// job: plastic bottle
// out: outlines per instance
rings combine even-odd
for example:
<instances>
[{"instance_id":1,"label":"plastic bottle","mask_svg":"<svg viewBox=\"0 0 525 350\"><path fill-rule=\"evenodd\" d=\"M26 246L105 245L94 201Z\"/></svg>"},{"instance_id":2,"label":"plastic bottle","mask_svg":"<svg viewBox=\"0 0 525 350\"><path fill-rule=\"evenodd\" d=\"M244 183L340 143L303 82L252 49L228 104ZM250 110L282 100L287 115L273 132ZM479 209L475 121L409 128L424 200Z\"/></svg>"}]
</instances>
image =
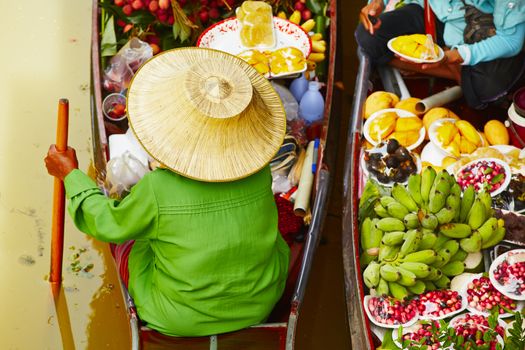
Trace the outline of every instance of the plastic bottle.
<instances>
[{"instance_id":1,"label":"plastic bottle","mask_svg":"<svg viewBox=\"0 0 525 350\"><path fill-rule=\"evenodd\" d=\"M312 123L318 120L322 119L324 110L324 99L322 95L319 91L320 87L319 83L315 81L311 81L308 86L308 90L306 91L301 99L299 106L299 116L309 123Z\"/></svg>"},{"instance_id":2,"label":"plastic bottle","mask_svg":"<svg viewBox=\"0 0 525 350\"><path fill-rule=\"evenodd\" d=\"M298 103L302 100L301 99L304 94L308 89L308 81L303 73L301 76L293 80L291 84L289 89L297 101Z\"/></svg>"}]
</instances>

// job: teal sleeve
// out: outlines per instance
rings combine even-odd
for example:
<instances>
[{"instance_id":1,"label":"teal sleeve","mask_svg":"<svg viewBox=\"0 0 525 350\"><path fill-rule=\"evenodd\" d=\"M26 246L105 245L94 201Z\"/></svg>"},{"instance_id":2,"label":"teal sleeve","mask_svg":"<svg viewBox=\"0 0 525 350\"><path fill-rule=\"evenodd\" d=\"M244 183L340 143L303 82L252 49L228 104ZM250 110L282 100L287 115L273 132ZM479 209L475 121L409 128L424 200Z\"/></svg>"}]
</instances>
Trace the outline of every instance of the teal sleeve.
<instances>
[{"instance_id":1,"label":"teal sleeve","mask_svg":"<svg viewBox=\"0 0 525 350\"><path fill-rule=\"evenodd\" d=\"M490 61L500 58L511 57L517 55L522 49L525 38L525 22L517 25L515 27L500 31L498 30L496 35L476 43L468 45L464 44L455 46L458 50L464 61L463 65L474 65L478 63Z\"/></svg>"},{"instance_id":2,"label":"teal sleeve","mask_svg":"<svg viewBox=\"0 0 525 350\"><path fill-rule=\"evenodd\" d=\"M128 240L142 238L150 238L156 235L157 219L158 211L154 194L151 188L147 175L133 187L130 193L121 201L111 199L105 196L91 179L77 168L65 177L64 181L66 195L69 200L68 211L79 230L99 240L107 242L120 243Z\"/></svg>"}]
</instances>

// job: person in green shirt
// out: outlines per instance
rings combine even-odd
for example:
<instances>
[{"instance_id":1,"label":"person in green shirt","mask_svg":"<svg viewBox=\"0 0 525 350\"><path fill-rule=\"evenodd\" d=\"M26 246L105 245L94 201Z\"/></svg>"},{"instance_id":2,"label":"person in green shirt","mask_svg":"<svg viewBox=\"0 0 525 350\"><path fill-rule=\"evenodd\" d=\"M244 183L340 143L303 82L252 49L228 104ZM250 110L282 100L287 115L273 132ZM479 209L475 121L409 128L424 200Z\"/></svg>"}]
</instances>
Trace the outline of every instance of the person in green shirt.
<instances>
[{"instance_id":1,"label":"person in green shirt","mask_svg":"<svg viewBox=\"0 0 525 350\"><path fill-rule=\"evenodd\" d=\"M64 180L69 213L80 230L102 241L122 244L131 249L128 262L129 276L128 287L140 317L151 328L170 336L203 336L233 331L264 322L283 293L288 271L289 251L277 228L277 210L271 189L271 175L268 164L283 142L286 125L285 113L280 99L267 80L241 59L219 51L195 48L184 48L167 51L154 57L138 70L129 89L127 109L130 127L149 155L164 166L145 175L122 201L107 198L89 177L79 170L74 148L61 153L52 145L45 160L49 174Z\"/></svg>"}]
</instances>

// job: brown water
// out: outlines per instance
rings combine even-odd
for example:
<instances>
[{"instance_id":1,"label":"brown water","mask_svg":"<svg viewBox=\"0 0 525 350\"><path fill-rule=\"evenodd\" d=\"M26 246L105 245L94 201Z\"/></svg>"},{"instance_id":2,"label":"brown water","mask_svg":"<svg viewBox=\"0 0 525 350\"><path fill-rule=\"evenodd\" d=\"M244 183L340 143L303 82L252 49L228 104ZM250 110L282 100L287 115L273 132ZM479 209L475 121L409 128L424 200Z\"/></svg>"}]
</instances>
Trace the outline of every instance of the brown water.
<instances>
[{"instance_id":1,"label":"brown water","mask_svg":"<svg viewBox=\"0 0 525 350\"><path fill-rule=\"evenodd\" d=\"M23 2L13 1L0 1L0 11L3 15L0 43L2 47L0 58L0 165L0 262L0 309L2 313L0 320L0 349L128 349L129 333L120 288L105 245L97 244L75 229L70 220L66 217L63 286L62 293L55 299L46 278L50 262L51 201L53 181L45 169L43 159L50 143L54 142L58 98L65 97L70 99L70 144L77 148L81 168L86 169L90 158L89 91L89 66L91 1L56 0ZM90 272L75 273L71 267L89 268Z\"/></svg>"}]
</instances>

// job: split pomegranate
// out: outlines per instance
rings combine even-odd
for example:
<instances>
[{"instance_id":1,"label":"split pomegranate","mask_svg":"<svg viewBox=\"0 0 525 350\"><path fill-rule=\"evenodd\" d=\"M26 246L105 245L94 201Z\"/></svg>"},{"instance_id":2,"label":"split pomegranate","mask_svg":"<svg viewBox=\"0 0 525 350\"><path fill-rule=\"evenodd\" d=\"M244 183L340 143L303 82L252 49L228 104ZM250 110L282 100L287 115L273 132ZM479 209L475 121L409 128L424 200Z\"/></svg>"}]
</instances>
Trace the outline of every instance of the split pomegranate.
<instances>
[{"instance_id":1,"label":"split pomegranate","mask_svg":"<svg viewBox=\"0 0 525 350\"><path fill-rule=\"evenodd\" d=\"M423 318L427 317L436 318L442 318L463 308L462 297L457 291L447 290L436 290L434 291L429 291L419 296L414 300L419 313Z\"/></svg>"},{"instance_id":2,"label":"split pomegranate","mask_svg":"<svg viewBox=\"0 0 525 350\"><path fill-rule=\"evenodd\" d=\"M509 292L517 295L518 296L525 294L525 262L519 262L511 264L506 260L499 265L497 267L494 272L494 277L498 283L510 289Z\"/></svg>"},{"instance_id":3,"label":"split pomegranate","mask_svg":"<svg viewBox=\"0 0 525 350\"><path fill-rule=\"evenodd\" d=\"M368 300L368 308L370 313L377 323L388 325L397 325L406 324L417 316L417 310L414 304L411 302L397 300L391 297L386 297L383 296L379 297L373 297Z\"/></svg>"},{"instance_id":4,"label":"split pomegranate","mask_svg":"<svg viewBox=\"0 0 525 350\"><path fill-rule=\"evenodd\" d=\"M434 350L441 349L441 345L435 333L432 329L433 326L432 323L419 323L414 331L403 335L403 343L409 340L409 346L418 346L427 345L426 350ZM433 321L434 327L438 328L440 327L439 322Z\"/></svg>"},{"instance_id":5,"label":"split pomegranate","mask_svg":"<svg viewBox=\"0 0 525 350\"><path fill-rule=\"evenodd\" d=\"M455 329L457 335L462 335L465 340L474 340L477 346L481 346L487 344L483 338L486 330L490 328L487 317L482 315L474 314L466 314L454 320L454 322L451 322L451 326ZM496 333L503 337L504 333L504 329L499 324L495 329ZM490 349L496 349L496 344L498 343L498 339L490 339Z\"/></svg>"},{"instance_id":6,"label":"split pomegranate","mask_svg":"<svg viewBox=\"0 0 525 350\"><path fill-rule=\"evenodd\" d=\"M498 314L502 314L506 312L504 308L512 310L516 310L517 306L516 302L515 302L502 294L494 287L488 277L474 278L468 285L466 290L467 296L467 301L470 307L479 311L482 312L490 313L493 308L499 307Z\"/></svg>"},{"instance_id":7,"label":"split pomegranate","mask_svg":"<svg viewBox=\"0 0 525 350\"><path fill-rule=\"evenodd\" d=\"M504 168L499 164L493 161L489 161L483 160L469 165L460 171L457 175L457 183L464 189L471 185L478 191L482 189L486 189L490 192L493 192L499 189L504 182L506 178L505 168Z\"/></svg>"}]
</instances>

